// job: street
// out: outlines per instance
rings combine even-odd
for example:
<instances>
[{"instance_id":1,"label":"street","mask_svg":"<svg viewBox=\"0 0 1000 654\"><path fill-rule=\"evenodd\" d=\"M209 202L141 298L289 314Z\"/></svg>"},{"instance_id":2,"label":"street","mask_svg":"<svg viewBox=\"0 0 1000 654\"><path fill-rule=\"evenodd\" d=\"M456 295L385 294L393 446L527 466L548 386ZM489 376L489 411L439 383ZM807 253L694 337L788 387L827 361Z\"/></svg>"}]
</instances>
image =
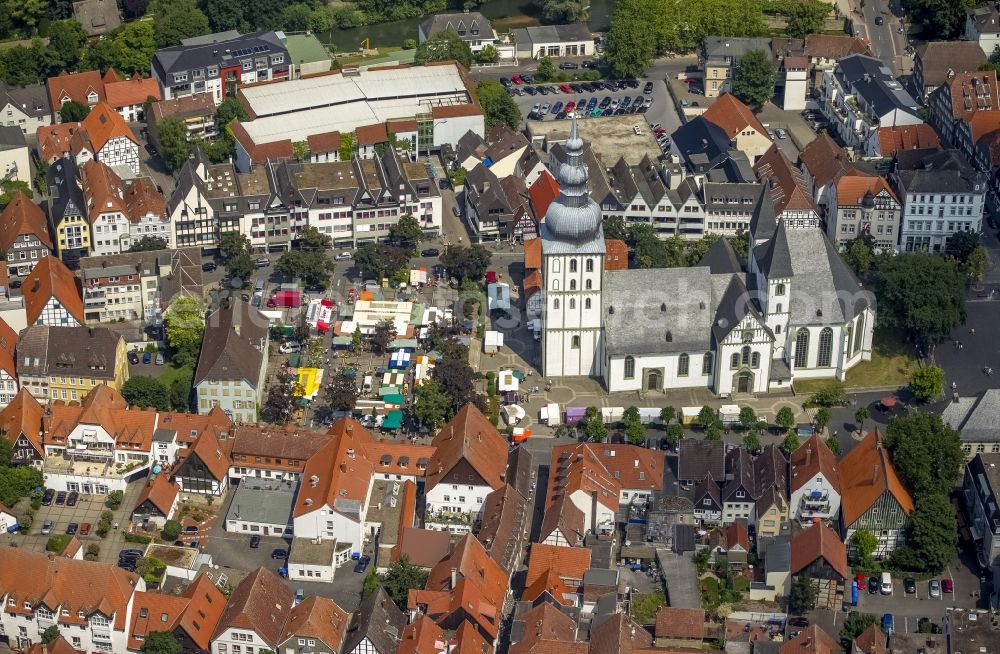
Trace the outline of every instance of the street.
<instances>
[{"instance_id":1,"label":"street","mask_svg":"<svg viewBox=\"0 0 1000 654\"><path fill-rule=\"evenodd\" d=\"M860 12L863 22L855 24L860 26L859 35L869 39L873 53L898 77L908 73L912 68L912 58L906 55L907 41L905 32L900 29L902 25L900 17L902 16L898 3L894 3L889 0L873 0L860 3ZM883 24L879 25L876 21L880 16ZM854 14L855 21L858 15Z\"/></svg>"}]
</instances>

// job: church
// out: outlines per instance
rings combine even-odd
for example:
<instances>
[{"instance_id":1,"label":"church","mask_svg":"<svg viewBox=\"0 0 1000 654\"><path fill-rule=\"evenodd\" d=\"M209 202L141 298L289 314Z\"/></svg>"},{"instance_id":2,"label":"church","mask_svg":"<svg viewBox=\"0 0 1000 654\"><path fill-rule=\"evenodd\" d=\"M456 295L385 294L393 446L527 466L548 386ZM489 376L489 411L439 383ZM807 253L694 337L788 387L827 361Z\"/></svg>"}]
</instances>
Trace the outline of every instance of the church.
<instances>
[{"instance_id":1,"label":"church","mask_svg":"<svg viewBox=\"0 0 1000 654\"><path fill-rule=\"evenodd\" d=\"M823 231L817 213L789 220L777 215L769 193L765 191L751 222L749 254L746 271L726 240L720 238L695 267L657 269L605 269L606 248L601 211L588 193L588 170L582 155L585 147L574 121L562 161L553 158L550 168L561 186L559 196L550 204L540 227L541 253L541 371L548 378L588 376L601 379L609 392L706 388L721 396L787 391L794 380L810 378L844 379L849 368L870 358L875 317L874 299L845 265Z\"/></svg>"}]
</instances>

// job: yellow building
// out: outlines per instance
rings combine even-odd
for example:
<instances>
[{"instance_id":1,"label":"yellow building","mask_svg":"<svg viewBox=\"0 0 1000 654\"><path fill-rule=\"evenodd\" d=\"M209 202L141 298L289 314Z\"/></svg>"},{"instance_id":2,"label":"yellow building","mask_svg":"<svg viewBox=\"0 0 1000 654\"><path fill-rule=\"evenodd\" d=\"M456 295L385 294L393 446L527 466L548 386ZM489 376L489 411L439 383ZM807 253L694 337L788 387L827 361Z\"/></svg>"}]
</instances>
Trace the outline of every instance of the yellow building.
<instances>
[{"instance_id":1,"label":"yellow building","mask_svg":"<svg viewBox=\"0 0 1000 654\"><path fill-rule=\"evenodd\" d=\"M126 344L124 338L108 329L101 327L53 327L34 325L28 327L22 334L18 344L17 370L20 387L28 390L42 404L52 400L79 401L95 386L103 383L120 392L129 375Z\"/></svg>"},{"instance_id":2,"label":"yellow building","mask_svg":"<svg viewBox=\"0 0 1000 654\"><path fill-rule=\"evenodd\" d=\"M60 258L66 259L68 254L72 259L89 255L91 250L91 229L87 214L87 210L81 186L79 173L77 165L72 157L64 157L51 165L47 175L47 184L52 197L49 204L49 217L53 228L57 253Z\"/></svg>"}]
</instances>

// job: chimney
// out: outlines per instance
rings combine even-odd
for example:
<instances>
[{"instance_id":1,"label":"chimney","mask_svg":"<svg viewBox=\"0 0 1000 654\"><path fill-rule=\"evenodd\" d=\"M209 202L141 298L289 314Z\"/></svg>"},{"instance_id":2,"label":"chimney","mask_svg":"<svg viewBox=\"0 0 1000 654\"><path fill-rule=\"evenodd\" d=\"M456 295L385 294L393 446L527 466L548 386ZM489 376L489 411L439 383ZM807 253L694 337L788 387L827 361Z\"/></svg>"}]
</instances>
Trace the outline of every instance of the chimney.
<instances>
[{"instance_id":1,"label":"chimney","mask_svg":"<svg viewBox=\"0 0 1000 654\"><path fill-rule=\"evenodd\" d=\"M347 471L347 466L346 462L342 462L340 465L340 468L341 472L346 473Z\"/></svg>"},{"instance_id":2,"label":"chimney","mask_svg":"<svg viewBox=\"0 0 1000 654\"><path fill-rule=\"evenodd\" d=\"M240 336L240 327L239 323L234 323L233 328L234 331L237 336Z\"/></svg>"},{"instance_id":3,"label":"chimney","mask_svg":"<svg viewBox=\"0 0 1000 654\"><path fill-rule=\"evenodd\" d=\"M872 482L873 486L877 481L879 472L879 465L874 463L873 467Z\"/></svg>"},{"instance_id":4,"label":"chimney","mask_svg":"<svg viewBox=\"0 0 1000 654\"><path fill-rule=\"evenodd\" d=\"M810 465L811 459L811 446L807 447L806 454L806 459L805 464L807 467Z\"/></svg>"},{"instance_id":5,"label":"chimney","mask_svg":"<svg viewBox=\"0 0 1000 654\"><path fill-rule=\"evenodd\" d=\"M451 570L451 589L454 590L457 585L457 568L452 567Z\"/></svg>"}]
</instances>

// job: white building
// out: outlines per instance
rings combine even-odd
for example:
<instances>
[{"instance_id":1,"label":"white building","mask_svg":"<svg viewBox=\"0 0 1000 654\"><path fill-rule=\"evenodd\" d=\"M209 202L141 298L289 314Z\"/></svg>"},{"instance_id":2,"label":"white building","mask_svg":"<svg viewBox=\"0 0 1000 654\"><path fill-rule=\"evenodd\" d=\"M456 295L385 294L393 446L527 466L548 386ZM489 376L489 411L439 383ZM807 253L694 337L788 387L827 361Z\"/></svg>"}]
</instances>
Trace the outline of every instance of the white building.
<instances>
[{"instance_id":1,"label":"white building","mask_svg":"<svg viewBox=\"0 0 1000 654\"><path fill-rule=\"evenodd\" d=\"M780 71L784 84L784 89L782 99L782 109L789 111L800 111L806 108L806 97L808 89L809 75L809 58L805 56L790 56L783 57Z\"/></svg>"},{"instance_id":2,"label":"white building","mask_svg":"<svg viewBox=\"0 0 1000 654\"><path fill-rule=\"evenodd\" d=\"M976 171L956 150L948 150L926 157L921 163L921 168L914 170L899 170L892 178L903 204L903 214L899 245L903 251L910 252L921 249L935 253L943 253L951 236L960 231L981 232L987 187L986 174Z\"/></svg>"},{"instance_id":3,"label":"white building","mask_svg":"<svg viewBox=\"0 0 1000 654\"><path fill-rule=\"evenodd\" d=\"M225 519L225 528L227 532L282 537L292 532L292 509L294 501L295 486L294 482L285 482L248 479L237 487Z\"/></svg>"},{"instance_id":4,"label":"white building","mask_svg":"<svg viewBox=\"0 0 1000 654\"><path fill-rule=\"evenodd\" d=\"M827 236L840 247L860 236L867 235L873 239L876 246L890 253L896 248L900 232L901 205L897 197L884 178L850 173L842 176L834 184L828 207L826 223Z\"/></svg>"},{"instance_id":5,"label":"white building","mask_svg":"<svg viewBox=\"0 0 1000 654\"><path fill-rule=\"evenodd\" d=\"M31 171L28 145L25 139L25 135L18 126L5 126L0 123L0 180L15 180L31 184Z\"/></svg>"},{"instance_id":6,"label":"white building","mask_svg":"<svg viewBox=\"0 0 1000 654\"><path fill-rule=\"evenodd\" d=\"M105 102L99 102L81 123L83 133L83 147L78 149L74 146L78 166L82 165L92 157L122 174L129 170L132 176L139 176L139 144L137 138L117 111Z\"/></svg>"},{"instance_id":7,"label":"white building","mask_svg":"<svg viewBox=\"0 0 1000 654\"><path fill-rule=\"evenodd\" d=\"M508 449L506 441L484 415L473 404L467 404L438 432L432 443L436 449L429 462L425 479L426 527L456 533L468 533L480 517L486 496L505 485Z\"/></svg>"},{"instance_id":8,"label":"white building","mask_svg":"<svg viewBox=\"0 0 1000 654\"><path fill-rule=\"evenodd\" d=\"M418 43L422 43L441 32L450 31L454 33L462 40L468 44L473 53L481 52L487 45L497 47L499 40L488 19L479 12L466 12L460 13L452 13L438 14L430 17L419 24L418 29Z\"/></svg>"},{"instance_id":9,"label":"white building","mask_svg":"<svg viewBox=\"0 0 1000 654\"><path fill-rule=\"evenodd\" d=\"M52 121L52 112L49 99L45 85L41 83L24 87L11 86L6 84L0 84L0 125L19 127L24 135L35 134L39 127L50 125Z\"/></svg>"},{"instance_id":10,"label":"white building","mask_svg":"<svg viewBox=\"0 0 1000 654\"><path fill-rule=\"evenodd\" d=\"M515 42L515 51L518 59L532 59L537 60L544 56L557 58L564 57L586 57L595 55L595 45L593 36L585 23L574 23L529 27L516 29L511 32Z\"/></svg>"},{"instance_id":11,"label":"white building","mask_svg":"<svg viewBox=\"0 0 1000 654\"><path fill-rule=\"evenodd\" d=\"M141 577L112 565L32 552L22 548L2 547L0 557L4 563L0 568L0 596L5 608L0 617L0 628L12 647L22 650L41 642L43 631L57 625L62 636L76 651L125 653L130 632L130 611L135 591L145 591L145 583Z\"/></svg>"},{"instance_id":12,"label":"white building","mask_svg":"<svg viewBox=\"0 0 1000 654\"><path fill-rule=\"evenodd\" d=\"M794 377L825 377L843 379L850 367L870 357L874 314L870 294L863 290L820 229L815 209L801 210L790 204L777 213L771 193L764 193L753 216L750 264L747 276L727 243L721 239L696 267L603 271L605 249L600 209L587 195L587 169L580 156L584 146L575 127L566 147L566 161L556 165L561 194L549 207L542 228L542 272L545 303L542 332L542 362L544 376L591 376L603 378L607 390L644 392L680 388L708 388L719 394L768 392L772 388L787 389Z\"/></svg>"},{"instance_id":13,"label":"white building","mask_svg":"<svg viewBox=\"0 0 1000 654\"><path fill-rule=\"evenodd\" d=\"M982 6L967 10L964 36L965 40L977 42L987 57L991 56L1000 44L1000 5L995 2L989 2Z\"/></svg>"},{"instance_id":14,"label":"white building","mask_svg":"<svg viewBox=\"0 0 1000 654\"><path fill-rule=\"evenodd\" d=\"M804 524L812 523L816 517L824 521L835 519L839 513L841 500L840 481L836 456L818 435L813 435L793 452L790 460L789 505L790 517Z\"/></svg>"},{"instance_id":15,"label":"white building","mask_svg":"<svg viewBox=\"0 0 1000 654\"><path fill-rule=\"evenodd\" d=\"M252 572L239 583L228 600L212 639L211 654L236 654L242 651L249 653L264 650L277 651L292 610L293 600L292 592L274 572L261 567Z\"/></svg>"}]
</instances>

